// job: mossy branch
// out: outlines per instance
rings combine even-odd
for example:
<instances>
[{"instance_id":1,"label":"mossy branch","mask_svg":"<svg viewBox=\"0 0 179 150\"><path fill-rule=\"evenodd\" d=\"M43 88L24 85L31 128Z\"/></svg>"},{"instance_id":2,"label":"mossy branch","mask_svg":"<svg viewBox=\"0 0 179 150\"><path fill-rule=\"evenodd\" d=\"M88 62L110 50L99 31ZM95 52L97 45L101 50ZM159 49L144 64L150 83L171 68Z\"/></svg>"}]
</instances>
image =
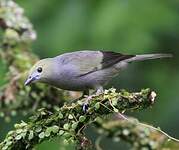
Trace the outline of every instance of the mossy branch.
<instances>
[{"instance_id":1,"label":"mossy branch","mask_svg":"<svg viewBox=\"0 0 179 150\"><path fill-rule=\"evenodd\" d=\"M25 87L24 83L26 76L26 71L30 69L34 63L38 60L38 57L30 51L30 46L32 42L36 39L36 33L33 28L33 26L30 22L27 17L24 16L24 10L17 4L11 0L0 0L0 28L2 36L0 43L0 63L5 66L6 70L6 74L4 76L1 80L5 81L3 85L1 85L0 90L0 117L4 117L6 121L9 121L11 117L13 117L17 115L20 110L23 115L29 114L33 112L42 107L48 108L49 110L53 110L55 107L63 104L64 97L68 97L68 92L65 93L52 87L41 85L36 84L31 87Z\"/></svg>"},{"instance_id":2,"label":"mossy branch","mask_svg":"<svg viewBox=\"0 0 179 150\"><path fill-rule=\"evenodd\" d=\"M45 107L45 109L40 109L34 116L30 118L28 123L22 122L19 124L15 124L15 129L9 132L4 140L0 145L0 149L6 150L7 149L30 149L43 141L51 139L57 136L63 137L65 143L71 142L76 143L79 149L85 149L90 147L90 142L85 136L84 132L85 127L92 123L96 124L98 129L103 130L100 134L113 138L119 137L130 143L133 147L138 149L142 148L155 149L162 148L168 144L167 139L173 139L162 132L147 125L142 124L137 121L131 121L127 119L121 120L110 120L107 122L103 119L108 115L133 109L143 109L151 106L154 102L156 94L149 89L145 89L138 93L130 93L124 90L118 93L113 89L107 90L102 94L93 96L87 113L84 113L82 109L82 105L85 99L77 101L79 102L64 105L64 98L68 95L54 88L36 84L31 87L24 87L23 83L26 73L25 73L38 59L38 57L30 51L30 45L36 38L36 33L33 28L27 17L24 16L23 9L12 0L0 0L0 34L2 38L0 42L0 62L4 64L7 72L4 79L6 81L0 89L0 107L1 111L0 116L14 116L17 110L23 110L23 114L29 114L36 111L39 108ZM176 144L173 143L168 145L171 147ZM60 108L56 107L58 106L63 106Z\"/></svg>"},{"instance_id":3,"label":"mossy branch","mask_svg":"<svg viewBox=\"0 0 179 150\"><path fill-rule=\"evenodd\" d=\"M99 139L96 143L96 147L99 149L103 149L102 148L100 148L104 146L100 145L100 140L101 142L102 138L107 137L112 138L115 142L119 142L122 140L131 144L132 148L136 150L167 150L173 150L178 149L179 145L178 139L174 139L165 133L160 129L140 122L136 119L132 118L121 117L121 114L117 114L115 118L109 120L99 119L99 120L95 122L99 134L101 135Z\"/></svg>"},{"instance_id":4,"label":"mossy branch","mask_svg":"<svg viewBox=\"0 0 179 150\"><path fill-rule=\"evenodd\" d=\"M29 149L40 143L45 140L51 139L55 136L63 136L66 142L74 142L80 146L83 140L84 134L83 129L88 125L94 122L100 118L106 116L115 112L122 112L128 110L132 110L141 108L142 109L148 107L152 105L155 99L156 94L149 89L143 90L137 93L130 93L126 91L116 92L114 88L109 90L105 90L103 94L98 95L94 95L89 104L89 108L87 114L82 110L82 106L86 99L79 100L75 103L65 105L57 110L53 113L49 112L44 109L40 109L36 115L32 117L28 123L23 122L15 125L15 129L7 134L6 139L1 143L1 147L3 150L8 149L21 149L25 148ZM81 148L85 149L84 144Z\"/></svg>"}]
</instances>

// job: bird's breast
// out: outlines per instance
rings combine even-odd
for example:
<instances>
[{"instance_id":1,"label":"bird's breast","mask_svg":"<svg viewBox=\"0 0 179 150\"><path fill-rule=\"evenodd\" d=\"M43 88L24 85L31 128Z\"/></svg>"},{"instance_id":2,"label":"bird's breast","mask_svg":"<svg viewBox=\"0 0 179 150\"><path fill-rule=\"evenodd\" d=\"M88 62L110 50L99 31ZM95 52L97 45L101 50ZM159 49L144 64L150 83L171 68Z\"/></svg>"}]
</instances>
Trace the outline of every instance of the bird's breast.
<instances>
[{"instance_id":1,"label":"bird's breast","mask_svg":"<svg viewBox=\"0 0 179 150\"><path fill-rule=\"evenodd\" d=\"M84 91L84 90L89 88L87 82L83 80L82 80L79 78L77 73L76 70L73 69L73 67L65 66L61 66L61 68L57 71L53 77L48 80L49 83L47 84L50 84L58 88L66 90L75 91Z\"/></svg>"}]
</instances>

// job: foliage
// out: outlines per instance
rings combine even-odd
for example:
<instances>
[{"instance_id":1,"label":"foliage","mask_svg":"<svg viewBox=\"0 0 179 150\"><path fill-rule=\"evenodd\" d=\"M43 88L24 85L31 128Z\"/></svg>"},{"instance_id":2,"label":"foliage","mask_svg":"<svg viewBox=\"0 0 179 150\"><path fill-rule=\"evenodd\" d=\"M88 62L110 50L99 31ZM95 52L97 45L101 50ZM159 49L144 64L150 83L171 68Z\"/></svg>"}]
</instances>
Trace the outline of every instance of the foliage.
<instances>
[{"instance_id":1,"label":"foliage","mask_svg":"<svg viewBox=\"0 0 179 150\"><path fill-rule=\"evenodd\" d=\"M109 114L113 114L133 109L143 109L153 105L156 94L149 89L145 89L138 93L130 93L124 90L117 92L113 89L107 90L101 95L94 95L93 99L90 103L88 114L82 111L81 106L85 99L80 100L74 104L66 101L69 97L69 93L42 85L34 85L31 87L24 87L23 82L26 75L25 71L29 69L38 58L30 49L31 44L37 37L32 25L24 14L23 9L12 0L0 0L0 23L1 29L0 34L2 37L0 43L1 44L0 53L1 60L0 64L3 65L5 76L1 82L0 95L0 116L5 118L6 121L10 121L10 117L15 116L20 113L24 115L30 114L36 112L27 123L23 121L19 124L14 125L15 129L9 132L4 140L1 144L1 149L24 149L24 147L29 149L46 140L52 139L57 136L63 137L63 139L66 144L70 142L74 143L81 149L91 148L91 141L85 136L84 131L85 127L93 123L100 132L101 136L107 136L118 142L120 138L129 143L136 149L176 149L178 146L177 140L169 136L162 131L146 124L142 124L136 119L125 117L119 113L117 118L110 119L106 118ZM155 34L150 31L155 31L161 29L166 30L170 25L166 19L161 17L155 16L153 19L159 27L157 29L148 18L143 22L135 21L135 19L125 19L130 17L123 16L123 21L117 19L116 12L126 12L127 8L131 8L130 11L134 12L134 8L142 8L137 10L138 14L142 10L150 17L147 10L135 4L133 8L131 2L120 5L120 10L117 6L117 2L112 3L105 0L99 12L96 7L97 16L95 13L94 26L95 30L91 30L90 43L96 44L96 39L107 41L109 35L112 48L118 45L114 42L116 38L115 33L120 25L121 29L131 28L128 32L124 30L126 35L120 42L124 48L128 42L128 48L132 47L136 44L137 48L141 44L140 39L144 39L144 47L154 43L151 47L155 47L154 37ZM156 2L157 6L162 12L170 17L170 21L175 20L177 16L167 10L168 3L162 3L161 8L158 2ZM81 23L73 34L75 35L86 32L85 24ZM41 45L41 49L46 49L50 45L55 48L55 42L46 42L45 36L38 39L43 39L43 44L46 48ZM63 29L58 29L63 37L61 41L65 44L69 44L66 32L62 32ZM75 7L74 11L81 10L76 14L81 15L84 11L81 6L86 4L82 2L80 7ZM74 41L88 39L88 37L80 36L82 37L74 39ZM53 35L56 28L51 27L51 34ZM100 149L99 142L97 139L96 148ZM68 19L64 23L64 27L69 24ZM131 36L127 42L124 42L127 36ZM157 32L157 38L162 33ZM170 8L175 4L172 1ZM70 14L73 13L73 9L70 9ZM134 33L132 32L134 28L137 29ZM103 48L108 46L103 43ZM135 38L135 44L131 41ZM147 72L148 75L152 78L151 74ZM99 5L102 1L95 4ZM133 29L130 25L134 24ZM129 13L121 13L126 15ZM105 19L105 23L101 21ZM44 5L48 4L45 1ZM40 35L43 35L41 30ZM56 2L54 0L51 4ZM75 3L68 3L70 5ZM159 10L153 9L157 12ZM52 15L53 11L49 13ZM78 27L74 26L74 29ZM176 26L170 26L173 28Z\"/></svg>"},{"instance_id":2,"label":"foliage","mask_svg":"<svg viewBox=\"0 0 179 150\"><path fill-rule=\"evenodd\" d=\"M87 145L83 143L86 139L83 131L87 125L97 121L99 125L103 126L103 122L100 123L101 118L115 112L124 111L134 109L145 108L149 106L154 103L155 96L151 90L147 89L142 91L138 93L129 93L125 91L119 93L115 92L115 89L105 90L104 94L94 95L92 99L89 104L89 108L87 113L84 113L82 106L86 100L86 99L79 100L75 103L65 105L57 110L53 113L43 109L38 110L35 116L32 116L30 122L28 123L23 122L19 124L14 124L15 130L9 132L5 140L1 144L1 149L5 150L8 149L22 149L24 148L29 149L33 148L36 144L40 143L45 140L51 139L55 136L62 136L65 143L75 143L79 145L79 149L89 149L89 142L85 142ZM132 136L133 132L133 124L137 125L126 121L124 125L120 123L120 128L119 133L122 129L122 135L118 135L131 143L132 143L134 147L139 148L146 147L148 146L152 149L157 149L161 145L159 140L155 139L154 141L149 137L147 143L141 144L142 140L144 140L145 132L143 137L137 141L136 139L141 136L140 133L134 133L140 135L134 135L133 138L129 136L131 131ZM150 133L150 129L146 129L146 139ZM108 134L114 134L114 130L110 130L112 131ZM162 143L166 142L166 138L163 139ZM115 122L111 121L111 124L116 124ZM148 144L152 142L155 146ZM131 126L127 126L131 124ZM108 129L106 126L106 130Z\"/></svg>"}]
</instances>

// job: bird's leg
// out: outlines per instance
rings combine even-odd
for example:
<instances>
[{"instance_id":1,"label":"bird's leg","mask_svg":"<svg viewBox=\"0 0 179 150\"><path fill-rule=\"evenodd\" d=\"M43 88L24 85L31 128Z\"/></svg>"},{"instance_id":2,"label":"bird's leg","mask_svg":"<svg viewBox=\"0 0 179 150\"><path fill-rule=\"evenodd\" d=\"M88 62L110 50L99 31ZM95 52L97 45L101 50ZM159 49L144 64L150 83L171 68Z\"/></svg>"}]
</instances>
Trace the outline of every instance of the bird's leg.
<instances>
[{"instance_id":1,"label":"bird's leg","mask_svg":"<svg viewBox=\"0 0 179 150\"><path fill-rule=\"evenodd\" d=\"M83 111L86 112L87 112L89 105L89 101L95 96L99 96L102 92L103 94L103 87L102 86L98 86L96 89L96 90L95 94L89 95L88 96L86 99L85 103L83 105ZM88 95L90 93L88 89Z\"/></svg>"},{"instance_id":2,"label":"bird's leg","mask_svg":"<svg viewBox=\"0 0 179 150\"><path fill-rule=\"evenodd\" d=\"M74 101L83 99L84 98L88 96L89 94L89 90L84 90L82 94L78 99L74 100Z\"/></svg>"},{"instance_id":3,"label":"bird's leg","mask_svg":"<svg viewBox=\"0 0 179 150\"><path fill-rule=\"evenodd\" d=\"M99 89L98 87L95 95L97 95L97 96L103 93L103 91L104 91L102 86L99 87Z\"/></svg>"},{"instance_id":4,"label":"bird's leg","mask_svg":"<svg viewBox=\"0 0 179 150\"><path fill-rule=\"evenodd\" d=\"M69 102L70 104L73 103L77 102L79 100L86 98L89 94L89 90L84 90L82 94L79 98L75 99L73 99Z\"/></svg>"},{"instance_id":5,"label":"bird's leg","mask_svg":"<svg viewBox=\"0 0 179 150\"><path fill-rule=\"evenodd\" d=\"M87 112L89 106L88 101L89 103L89 99L93 98L90 96L90 91L89 90L85 90L83 93L82 97L86 97L86 99L84 103L83 104L82 108L85 113Z\"/></svg>"},{"instance_id":6,"label":"bird's leg","mask_svg":"<svg viewBox=\"0 0 179 150\"><path fill-rule=\"evenodd\" d=\"M86 90L84 90L82 96L82 98L86 97L87 95L88 97L90 93L88 89Z\"/></svg>"}]
</instances>

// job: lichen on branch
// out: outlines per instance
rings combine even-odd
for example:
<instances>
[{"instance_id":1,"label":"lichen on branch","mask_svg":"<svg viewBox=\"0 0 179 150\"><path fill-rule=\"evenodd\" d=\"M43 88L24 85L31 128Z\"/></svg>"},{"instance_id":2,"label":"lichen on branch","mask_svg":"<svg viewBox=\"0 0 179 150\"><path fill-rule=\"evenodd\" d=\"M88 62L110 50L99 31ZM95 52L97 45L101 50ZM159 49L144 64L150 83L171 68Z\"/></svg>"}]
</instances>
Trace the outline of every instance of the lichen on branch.
<instances>
[{"instance_id":1,"label":"lichen on branch","mask_svg":"<svg viewBox=\"0 0 179 150\"><path fill-rule=\"evenodd\" d=\"M38 56L32 53L30 46L32 42L36 39L36 33L32 25L28 19L24 14L24 9L22 8L12 0L0 0L0 28L2 36L0 43L0 60L1 64L5 66L7 72L6 72L4 76L1 80L5 81L3 85L1 85L0 90L0 117L4 117L6 121L9 121L11 117L17 116L19 110L22 115L30 114L34 112L38 109L42 107L48 108L50 110L54 109L58 105L62 105L65 94L59 90L55 89L52 87L37 84L30 87L25 87L24 83L26 76L26 71L30 69L34 63L38 60Z\"/></svg>"},{"instance_id":2,"label":"lichen on branch","mask_svg":"<svg viewBox=\"0 0 179 150\"><path fill-rule=\"evenodd\" d=\"M127 117L127 120L125 117L121 117L121 114L117 114L113 119L103 120L105 119L99 119L99 120L95 122L97 130L100 135L100 140L97 140L96 145L96 147L100 147L102 150L103 145L99 143L102 141L102 138L106 137L110 138L114 140L114 142L119 142L122 140L131 144L132 148L132 149L137 150L167 150L174 150L178 148L179 144L177 139L170 139L173 137L170 137L160 129L140 122L136 119L135 118Z\"/></svg>"},{"instance_id":3,"label":"lichen on branch","mask_svg":"<svg viewBox=\"0 0 179 150\"><path fill-rule=\"evenodd\" d=\"M42 142L57 137L62 137L65 143L74 143L78 149L87 149L91 147L91 142L85 135L84 130L88 125L94 123L102 136L107 136L111 138L118 139L120 138L129 143L136 149L162 149L166 148L171 149L177 149L178 145L178 142L173 143L174 139L158 129L141 123L135 119L122 119L106 120L106 116L130 110L136 110L150 107L155 101L156 93L148 88L135 93L131 93L124 90L117 92L113 89L105 90L101 95L93 95L92 99L89 103L89 108L86 114L82 111L82 106L86 99L79 99L77 102L71 103L63 99L68 99L68 93L51 87L39 84L32 85L31 87L24 87L23 83L26 76L26 71L30 69L33 64L38 60L38 56L32 53L30 46L32 42L36 39L36 33L33 28L33 26L24 14L24 10L12 0L0 0L0 33L1 37L0 46L0 62L3 63L7 70L4 79L5 83L0 88L0 117L8 118L10 116L15 116L20 110L24 115L36 112L34 116L30 117L27 123L23 121L20 123L14 125L14 130L8 132L7 136L5 138L0 144L0 149L5 150L9 149L10 150L17 149L19 150L30 149ZM167 142L169 138L173 142Z\"/></svg>"},{"instance_id":4,"label":"lichen on branch","mask_svg":"<svg viewBox=\"0 0 179 150\"><path fill-rule=\"evenodd\" d=\"M96 121L99 117L103 117L116 112L120 112L137 109L139 108L143 109L152 105L154 101L155 97L152 96L153 92L149 89L142 90L141 92L131 93L124 91L118 92L114 89L108 89L110 90L105 90L105 92L99 95L94 95L89 104L89 108L87 112L88 113L84 113L82 106L86 100L85 98L77 101L76 103L66 104L60 108L59 108L53 113L48 111L44 109L40 109L35 116L31 117L30 121L27 123L23 122L15 125L15 129L7 134L6 138L1 144L1 148L5 150L6 149L20 149L27 148L29 149L40 143L45 140L51 139L55 136L62 136L66 142L71 142L75 143L80 146L83 137L85 137L83 130L84 130L86 126Z\"/></svg>"}]
</instances>

